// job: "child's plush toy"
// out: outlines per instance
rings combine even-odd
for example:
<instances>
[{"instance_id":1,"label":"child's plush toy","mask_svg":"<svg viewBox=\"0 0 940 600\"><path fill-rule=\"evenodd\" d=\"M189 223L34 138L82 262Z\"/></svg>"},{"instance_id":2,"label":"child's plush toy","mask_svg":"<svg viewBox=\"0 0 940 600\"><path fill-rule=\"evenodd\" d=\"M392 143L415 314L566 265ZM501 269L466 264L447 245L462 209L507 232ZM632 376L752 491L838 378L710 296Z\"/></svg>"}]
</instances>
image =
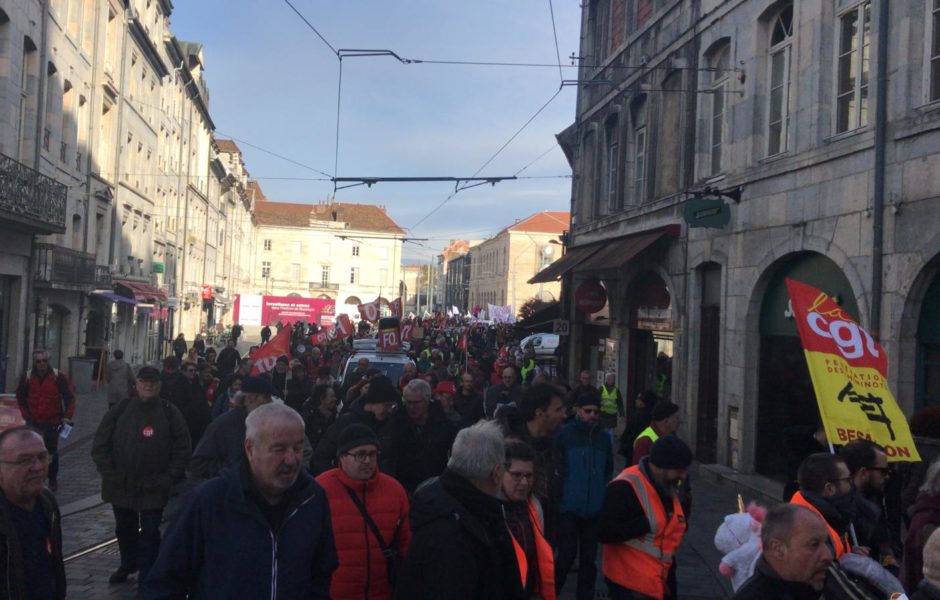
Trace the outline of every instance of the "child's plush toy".
<instances>
[{"instance_id":1,"label":"child's plush toy","mask_svg":"<svg viewBox=\"0 0 940 600\"><path fill-rule=\"evenodd\" d=\"M725 554L719 566L719 571L724 575L731 578L732 586L735 591L753 574L755 564L761 553L760 533L766 509L754 503L750 503L746 510L726 516L716 532L714 542L717 549ZM739 499L739 504L744 505Z\"/></svg>"}]
</instances>

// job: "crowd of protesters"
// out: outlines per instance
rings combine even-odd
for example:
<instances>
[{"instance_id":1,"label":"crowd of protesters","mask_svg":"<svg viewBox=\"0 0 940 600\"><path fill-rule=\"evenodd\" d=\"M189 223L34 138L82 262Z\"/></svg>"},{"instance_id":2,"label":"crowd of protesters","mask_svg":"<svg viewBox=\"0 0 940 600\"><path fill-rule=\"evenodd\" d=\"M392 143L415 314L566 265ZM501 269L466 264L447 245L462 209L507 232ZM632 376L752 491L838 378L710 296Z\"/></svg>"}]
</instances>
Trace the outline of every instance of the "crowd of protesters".
<instances>
[{"instance_id":1,"label":"crowd of protesters","mask_svg":"<svg viewBox=\"0 0 940 600\"><path fill-rule=\"evenodd\" d=\"M353 337L369 337L367 327L348 339L324 339L315 325L276 323L276 332L290 326L290 348L267 370L253 357L272 340L272 327L262 329L262 344L241 356L234 333L221 350L178 337L160 369L145 365L134 375L118 352L108 368L109 409L95 435L92 454L102 479L102 499L112 504L121 562L110 581L119 585L136 572L142 598L251 598L555 599L571 577L579 600L595 598L599 549L603 579L611 599L679 598L675 555L693 515L689 473L693 451L678 437L680 406L644 390L628 408L611 372L598 381L585 369L573 387L556 374L553 364L520 347L521 335L511 326L432 317L416 323L408 345L398 352L411 358L399 375L355 352ZM932 533L940 523L940 462L907 474L914 491L906 518L906 541L887 506L885 488L892 475L883 448L859 441L834 454L811 454L802 460L792 501L767 513L758 549L736 598L887 598L904 585L914 598L940 598L940 538ZM57 506L41 483L55 484L55 447L45 433L67 423L74 410L74 395L42 352L20 386L30 425L0 434L1 526L16 540L0 572L8 589L41 589L36 598L64 598ZM179 508L161 540L162 515L174 491L180 493ZM622 456L627 468L615 473L615 454ZM34 536L50 541L44 557ZM54 396L59 412L42 408ZM869 562L842 559L851 554Z\"/></svg>"}]
</instances>

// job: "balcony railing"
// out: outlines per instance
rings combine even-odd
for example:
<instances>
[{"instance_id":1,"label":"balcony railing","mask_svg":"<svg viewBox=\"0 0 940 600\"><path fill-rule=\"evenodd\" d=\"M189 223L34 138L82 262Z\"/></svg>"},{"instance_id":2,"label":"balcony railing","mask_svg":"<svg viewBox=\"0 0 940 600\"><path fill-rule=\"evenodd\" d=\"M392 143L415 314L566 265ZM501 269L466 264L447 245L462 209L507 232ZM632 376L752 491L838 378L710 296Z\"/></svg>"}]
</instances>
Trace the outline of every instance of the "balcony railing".
<instances>
[{"instance_id":1,"label":"balcony railing","mask_svg":"<svg viewBox=\"0 0 940 600\"><path fill-rule=\"evenodd\" d=\"M309 284L309 290L314 291L314 290L321 291L339 291L339 284L331 283L325 284L321 282L310 281Z\"/></svg>"},{"instance_id":2,"label":"balcony railing","mask_svg":"<svg viewBox=\"0 0 940 600\"><path fill-rule=\"evenodd\" d=\"M35 230L39 233L64 233L66 229L66 202L67 190L66 186L48 177L5 155L0 154L0 219L10 219Z\"/></svg>"},{"instance_id":3,"label":"balcony railing","mask_svg":"<svg viewBox=\"0 0 940 600\"><path fill-rule=\"evenodd\" d=\"M47 284L53 288L72 289L92 289L98 285L95 255L73 250L51 244L37 244L37 262L36 283L41 284Z\"/></svg>"}]
</instances>

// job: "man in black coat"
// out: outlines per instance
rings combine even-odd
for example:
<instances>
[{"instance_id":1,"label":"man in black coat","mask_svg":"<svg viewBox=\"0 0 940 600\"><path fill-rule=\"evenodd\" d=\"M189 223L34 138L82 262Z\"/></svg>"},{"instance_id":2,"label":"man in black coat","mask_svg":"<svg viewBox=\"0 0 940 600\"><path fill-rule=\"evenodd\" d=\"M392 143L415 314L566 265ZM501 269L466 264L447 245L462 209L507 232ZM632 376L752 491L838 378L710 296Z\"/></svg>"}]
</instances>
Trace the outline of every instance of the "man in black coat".
<instances>
[{"instance_id":1,"label":"man in black coat","mask_svg":"<svg viewBox=\"0 0 940 600\"><path fill-rule=\"evenodd\" d=\"M454 406L457 412L462 417L462 422L469 425L475 423L484 417L483 400L482 396L478 394L475 388L473 375L469 373L465 373L461 378L460 386L454 399Z\"/></svg>"},{"instance_id":2,"label":"man in black coat","mask_svg":"<svg viewBox=\"0 0 940 600\"><path fill-rule=\"evenodd\" d=\"M754 575L735 593L734 600L818 600L825 585L828 569L833 560L833 554L828 544L828 531L825 523L808 508L792 504L781 504L768 511L763 524L761 534L763 551L756 565Z\"/></svg>"},{"instance_id":3,"label":"man in black coat","mask_svg":"<svg viewBox=\"0 0 940 600\"><path fill-rule=\"evenodd\" d=\"M442 475L421 485L414 494L409 518L412 530L412 538L396 587L395 599L402 600L504 600L525 598L512 541L503 514L503 506L498 497L504 468L505 452L502 432L495 422L481 422L459 432L454 442L446 470Z\"/></svg>"},{"instance_id":4,"label":"man in black coat","mask_svg":"<svg viewBox=\"0 0 940 600\"><path fill-rule=\"evenodd\" d=\"M392 461L394 475L410 495L422 482L429 478L440 475L446 469L448 454L458 430L457 426L444 415L439 404L431 404L431 390L429 384L422 379L412 379L405 387L403 393L404 410L400 410L393 414L390 427L394 447Z\"/></svg>"},{"instance_id":5,"label":"man in black coat","mask_svg":"<svg viewBox=\"0 0 940 600\"><path fill-rule=\"evenodd\" d=\"M170 402L178 408L185 418L190 434L192 445L196 446L211 419L211 411L205 396L205 392L197 375L197 365L188 362L181 371L183 375L176 383L170 397Z\"/></svg>"},{"instance_id":6,"label":"man in black coat","mask_svg":"<svg viewBox=\"0 0 940 600\"><path fill-rule=\"evenodd\" d=\"M486 395L484 409L487 418L493 418L498 406L517 402L522 393L522 388L519 384L515 369L511 367L507 367L502 371L501 383L491 387L487 390Z\"/></svg>"},{"instance_id":7,"label":"man in black coat","mask_svg":"<svg viewBox=\"0 0 940 600\"><path fill-rule=\"evenodd\" d=\"M216 360L216 364L219 374L223 378L233 373L236 367L241 360L241 356L236 347L236 343L233 339L229 339L225 347L219 353Z\"/></svg>"},{"instance_id":8,"label":"man in black coat","mask_svg":"<svg viewBox=\"0 0 940 600\"><path fill-rule=\"evenodd\" d=\"M175 389L177 384L182 377L180 370L180 360L173 356L168 356L163 361L163 368L161 374L160 399L170 400L172 394Z\"/></svg>"}]
</instances>

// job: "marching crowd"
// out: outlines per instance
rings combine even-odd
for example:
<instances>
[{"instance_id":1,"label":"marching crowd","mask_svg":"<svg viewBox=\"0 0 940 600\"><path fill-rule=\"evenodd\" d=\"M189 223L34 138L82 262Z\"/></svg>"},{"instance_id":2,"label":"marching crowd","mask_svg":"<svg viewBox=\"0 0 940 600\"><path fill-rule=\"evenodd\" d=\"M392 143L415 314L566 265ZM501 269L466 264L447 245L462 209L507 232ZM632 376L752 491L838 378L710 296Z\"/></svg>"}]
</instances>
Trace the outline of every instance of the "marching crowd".
<instances>
[{"instance_id":1,"label":"marching crowd","mask_svg":"<svg viewBox=\"0 0 940 600\"><path fill-rule=\"evenodd\" d=\"M161 369L145 365L134 374L118 350L106 368L109 408L95 434L91 453L102 480L102 499L112 505L121 562L110 581L118 585L137 572L138 592L143 598L555 599L570 576L577 578L577 599L594 599L598 561L610 599L682 598L676 579L676 554L693 516L690 448L678 437L680 408L652 391L642 392L629 411L612 373L596 388L587 370L573 387L539 364L510 326L471 324L441 318L425 320L407 352L412 358L399 377L355 354L350 339L322 340L315 328L293 327L290 347L268 372L258 374L255 360L239 355L235 332L222 350L178 338ZM905 589L917 600L940 598L940 461L906 475L915 497L894 511L886 489L894 474L883 449L865 440L850 443L837 454L807 451L800 461L792 500L766 511L751 510L726 518L727 547L722 566L741 599L889 598ZM67 378L48 364L48 354L38 349L16 392L27 425L0 432L0 598L65 598L60 522L55 497L58 435L74 414L75 395ZM177 493L174 515L161 534L164 510ZM621 454L627 466L616 474L615 455ZM261 343L272 343L268 327ZM341 373L348 360L356 367Z\"/></svg>"}]
</instances>

